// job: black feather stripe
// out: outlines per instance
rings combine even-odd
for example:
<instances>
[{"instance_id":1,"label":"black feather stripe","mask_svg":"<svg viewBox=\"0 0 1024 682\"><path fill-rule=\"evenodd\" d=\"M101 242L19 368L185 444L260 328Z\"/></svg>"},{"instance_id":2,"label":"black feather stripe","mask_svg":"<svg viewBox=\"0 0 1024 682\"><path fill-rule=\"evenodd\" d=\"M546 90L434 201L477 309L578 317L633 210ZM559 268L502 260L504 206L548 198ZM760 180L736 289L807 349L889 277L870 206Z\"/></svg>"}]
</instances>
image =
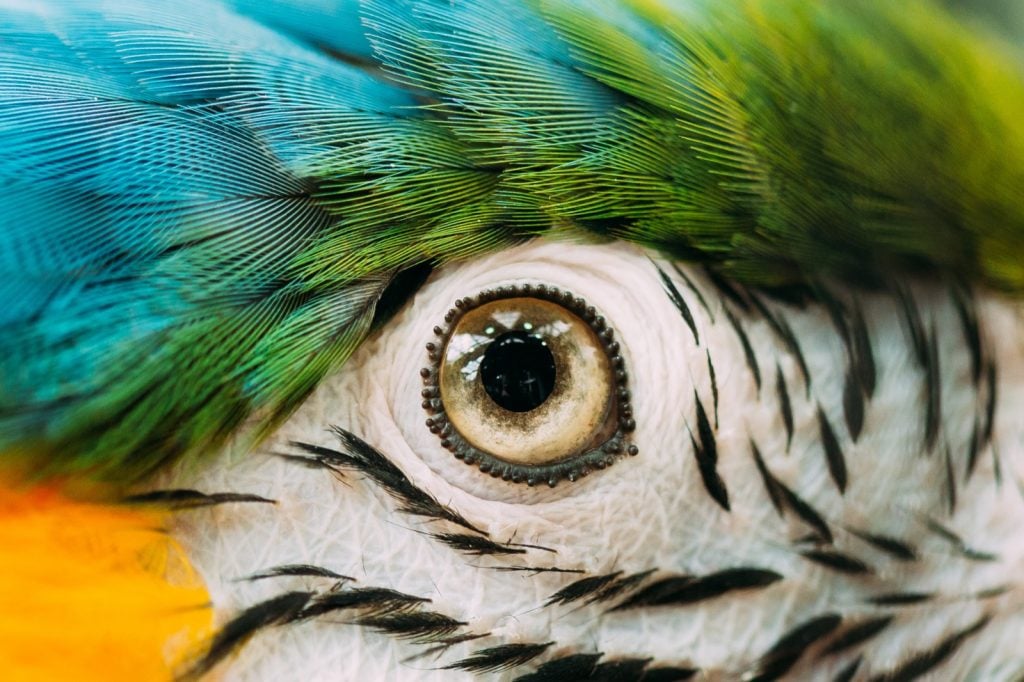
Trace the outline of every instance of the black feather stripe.
<instances>
[{"instance_id":1,"label":"black feather stripe","mask_svg":"<svg viewBox=\"0 0 1024 682\"><path fill-rule=\"evenodd\" d=\"M830 570L849 575L863 575L872 574L873 570L864 562L845 553L834 550L824 548L807 550L799 552L804 558Z\"/></svg>"},{"instance_id":2,"label":"black feather stripe","mask_svg":"<svg viewBox=\"0 0 1024 682\"><path fill-rule=\"evenodd\" d=\"M607 574L583 578L570 584L551 595L545 603L545 607L555 604L567 604L585 597L600 593L602 589L615 581L622 575L622 570Z\"/></svg>"},{"instance_id":3,"label":"black feather stripe","mask_svg":"<svg viewBox=\"0 0 1024 682\"><path fill-rule=\"evenodd\" d=\"M788 452L791 446L794 430L794 426L792 408L789 394L784 375L780 366L777 362L776 367L776 385L781 415L786 433L786 451Z\"/></svg>"},{"instance_id":4,"label":"black feather stripe","mask_svg":"<svg viewBox=\"0 0 1024 682\"><path fill-rule=\"evenodd\" d=\"M585 604L589 604L597 602L609 601L617 597L621 594L629 592L640 585L655 572L654 568L649 570L637 573L618 579L596 593L592 596L586 599Z\"/></svg>"},{"instance_id":5,"label":"black feather stripe","mask_svg":"<svg viewBox=\"0 0 1024 682\"><path fill-rule=\"evenodd\" d=\"M992 553L979 550L971 547L956 533L932 518L926 518L925 522L929 530L938 537L942 539L950 545L952 549L961 555L962 557L972 561L987 562L998 561L998 556Z\"/></svg>"},{"instance_id":6,"label":"black feather stripe","mask_svg":"<svg viewBox=\"0 0 1024 682\"><path fill-rule=\"evenodd\" d=\"M695 391L694 396L696 404L698 433L700 440L699 444L694 440L691 433L691 441L700 474L706 490L713 500L726 511L730 510L729 498L727 489L717 470L718 457L716 440L705 410L699 397Z\"/></svg>"},{"instance_id":7,"label":"black feather stripe","mask_svg":"<svg viewBox=\"0 0 1024 682\"><path fill-rule=\"evenodd\" d=\"M712 268L705 266L704 271L708 279L723 296L734 304L744 312L749 312L750 305L745 297L721 274Z\"/></svg>"},{"instance_id":8,"label":"black feather stripe","mask_svg":"<svg viewBox=\"0 0 1024 682\"><path fill-rule=\"evenodd\" d=\"M751 439L750 444L756 465L769 496L778 513L782 516L784 508L792 511L809 526L816 531L819 540L824 543L829 544L833 542L833 535L828 525L820 514L809 504L772 474L766 465L757 445Z\"/></svg>"},{"instance_id":9,"label":"black feather stripe","mask_svg":"<svg viewBox=\"0 0 1024 682\"><path fill-rule=\"evenodd\" d=\"M966 344L970 353L972 376L973 383L977 386L980 380L982 365L982 345L979 325L972 295L965 287L953 287L951 291L952 297L960 322Z\"/></svg>"},{"instance_id":10,"label":"black feather stripe","mask_svg":"<svg viewBox=\"0 0 1024 682\"><path fill-rule=\"evenodd\" d=\"M977 463L980 450L981 429L978 417L975 414L975 417L968 445L968 450L965 471L965 479L969 481L973 474Z\"/></svg>"},{"instance_id":11,"label":"black feather stripe","mask_svg":"<svg viewBox=\"0 0 1024 682\"><path fill-rule=\"evenodd\" d=\"M779 334L780 334L785 346L795 358L805 382L805 392L809 397L811 386L811 378L808 366L805 357L794 332L787 321L780 318L770 317L769 321L773 320Z\"/></svg>"},{"instance_id":12,"label":"black feather stripe","mask_svg":"<svg viewBox=\"0 0 1024 682\"><path fill-rule=\"evenodd\" d=\"M843 453L830 422L819 404L818 411L818 416L820 436L830 474L840 493L844 493L847 485L847 470Z\"/></svg>"},{"instance_id":13,"label":"black feather stripe","mask_svg":"<svg viewBox=\"0 0 1024 682\"><path fill-rule=\"evenodd\" d=\"M665 666L661 667L648 668L640 679L640 682L684 682L693 678L701 671L695 668L677 667L671 667ZM622 682L627 682L622 678L618 678Z\"/></svg>"},{"instance_id":14,"label":"black feather stripe","mask_svg":"<svg viewBox=\"0 0 1024 682\"><path fill-rule=\"evenodd\" d=\"M890 672L870 678L872 682L910 682L919 678L934 670L959 649L965 641L982 630L990 620L990 616L984 616L973 624L947 637L930 649L916 655Z\"/></svg>"},{"instance_id":15,"label":"black feather stripe","mask_svg":"<svg viewBox=\"0 0 1024 682\"><path fill-rule=\"evenodd\" d=\"M479 568L501 572L520 572L534 574L548 573L571 574L586 574L586 571L582 569L568 569L556 567L518 566L482 566Z\"/></svg>"},{"instance_id":16,"label":"black feather stripe","mask_svg":"<svg viewBox=\"0 0 1024 682\"><path fill-rule=\"evenodd\" d=\"M993 479L997 487L1001 487L1002 483L1002 466L998 448L990 446L989 451L991 453L993 465Z\"/></svg>"},{"instance_id":17,"label":"black feather stripe","mask_svg":"<svg viewBox=\"0 0 1024 682\"><path fill-rule=\"evenodd\" d=\"M774 314L762 300L756 296L752 295L751 300L762 315L770 327L796 361L804 380L807 395L810 395L811 379L806 359L792 329L786 320Z\"/></svg>"},{"instance_id":18,"label":"black feather stripe","mask_svg":"<svg viewBox=\"0 0 1024 682\"><path fill-rule=\"evenodd\" d=\"M908 562L918 560L917 551L913 546L906 542L887 536L850 528L849 532L861 539L880 551L899 561Z\"/></svg>"},{"instance_id":19,"label":"black feather stripe","mask_svg":"<svg viewBox=\"0 0 1024 682\"><path fill-rule=\"evenodd\" d=\"M315 577L326 578L339 581L352 582L356 580L352 577L340 574L322 567L306 564L290 564L273 567L253 574L240 579L246 581L255 581L279 577Z\"/></svg>"},{"instance_id":20,"label":"black feather stripe","mask_svg":"<svg viewBox=\"0 0 1024 682\"><path fill-rule=\"evenodd\" d=\"M462 670L475 673L500 672L522 665L538 657L554 644L553 640L545 643L527 643L509 644L478 650L469 656L446 666L442 670Z\"/></svg>"},{"instance_id":21,"label":"black feather stripe","mask_svg":"<svg viewBox=\"0 0 1024 682\"><path fill-rule=\"evenodd\" d=\"M874 390L874 365L863 317L858 307L856 312L861 316L853 321L857 328L854 333L847 322L847 312L845 306L833 296L827 288L819 284L815 289L847 351L848 363L844 384L843 399L844 414L849 432L853 441L857 442L863 426L865 399L871 396Z\"/></svg>"},{"instance_id":22,"label":"black feather stripe","mask_svg":"<svg viewBox=\"0 0 1024 682\"><path fill-rule=\"evenodd\" d=\"M204 493L190 489L168 489L166 490L156 490L129 496L122 499L123 504L131 506L142 506L155 507L172 511L182 511L202 508L226 504L245 503L254 503L277 504L274 500L256 495L230 492L212 493Z\"/></svg>"},{"instance_id":23,"label":"black feather stripe","mask_svg":"<svg viewBox=\"0 0 1024 682\"><path fill-rule=\"evenodd\" d=\"M407 514L448 521L483 536L488 535L475 527L459 513L440 503L422 489L413 484L404 473L381 452L347 430L335 426L330 429L341 441L344 452L302 442L291 442L293 446L321 461L327 463L332 467L346 467L360 471L385 491L393 499L400 504L399 511Z\"/></svg>"},{"instance_id":24,"label":"black feather stripe","mask_svg":"<svg viewBox=\"0 0 1024 682\"><path fill-rule=\"evenodd\" d=\"M457 644L475 640L490 636L490 633L485 632L483 633L462 633L441 637L436 645L428 647L414 654L403 659L402 662L405 663L423 658L440 655Z\"/></svg>"},{"instance_id":25,"label":"black feather stripe","mask_svg":"<svg viewBox=\"0 0 1024 682\"><path fill-rule=\"evenodd\" d=\"M684 321L691 331L695 344L699 346L700 342L699 334L691 310L671 279L661 268L656 266L664 288L669 299L680 313Z\"/></svg>"},{"instance_id":26,"label":"black feather stripe","mask_svg":"<svg viewBox=\"0 0 1024 682\"><path fill-rule=\"evenodd\" d=\"M759 366L752 346L747 335L740 322L727 307L725 310L726 316L734 330L741 344L744 354L746 363L753 376L757 391L760 392L761 386L761 375Z\"/></svg>"},{"instance_id":27,"label":"black feather stripe","mask_svg":"<svg viewBox=\"0 0 1024 682\"><path fill-rule=\"evenodd\" d=\"M290 463L296 464L305 468L325 470L330 472L340 481L346 485L343 472L339 469L326 458L315 455L305 454L301 454L275 453L277 457Z\"/></svg>"},{"instance_id":28,"label":"black feather stripe","mask_svg":"<svg viewBox=\"0 0 1024 682\"><path fill-rule=\"evenodd\" d=\"M430 599L407 594L386 588L375 587L338 590L319 594L304 608L294 616L293 621L302 621L320 617L333 612L349 610L361 610L363 616L372 616L389 615L416 610L421 604L430 602Z\"/></svg>"},{"instance_id":29,"label":"black feather stripe","mask_svg":"<svg viewBox=\"0 0 1024 682\"><path fill-rule=\"evenodd\" d=\"M886 629L894 620L894 616L886 616L868 620L854 625L847 629L833 640L822 652L823 657L840 653L868 641Z\"/></svg>"},{"instance_id":30,"label":"black feather stripe","mask_svg":"<svg viewBox=\"0 0 1024 682\"><path fill-rule=\"evenodd\" d=\"M783 516L784 493L780 484L771 473L768 469L764 461L761 453L755 442L751 440L750 445L755 464L772 505L775 509L779 516Z\"/></svg>"},{"instance_id":31,"label":"black feather stripe","mask_svg":"<svg viewBox=\"0 0 1024 682\"><path fill-rule=\"evenodd\" d=\"M603 655L599 654L578 654L561 657L543 665L536 672L516 678L517 680L571 682L682 682L695 676L700 670L689 668L661 666L650 668L651 658L625 658L593 664Z\"/></svg>"},{"instance_id":32,"label":"black feather stripe","mask_svg":"<svg viewBox=\"0 0 1024 682\"><path fill-rule=\"evenodd\" d=\"M457 643L488 636L489 633L459 633L460 629L467 624L444 614L424 609L422 604L429 603L430 599L379 587L342 589L342 582L337 582L326 592L289 592L246 609L233 619L218 633L205 656L187 673L186 677L198 677L209 671L218 661L238 648L257 630L264 627L297 623L338 613L344 613L341 623L368 628L387 635L422 645L439 644L432 651L441 651ZM276 567L254 577L309 576L349 579L326 569L309 565L298 564Z\"/></svg>"},{"instance_id":33,"label":"black feather stripe","mask_svg":"<svg viewBox=\"0 0 1024 682\"><path fill-rule=\"evenodd\" d=\"M587 678L587 682L625 682L631 680L641 680L646 679L645 670L651 659L633 658L626 658L617 660L602 662L598 664Z\"/></svg>"},{"instance_id":34,"label":"black feather stripe","mask_svg":"<svg viewBox=\"0 0 1024 682\"><path fill-rule=\"evenodd\" d=\"M594 653L590 654L574 654L557 658L544 663L533 672L514 678L515 682L566 682L572 680L590 680L597 666L597 662L604 655L601 653Z\"/></svg>"},{"instance_id":35,"label":"black feather stripe","mask_svg":"<svg viewBox=\"0 0 1024 682\"><path fill-rule=\"evenodd\" d=\"M694 295L701 306L708 315L712 322L714 322L714 316L703 294L693 281L674 261L671 265L673 269L679 276Z\"/></svg>"},{"instance_id":36,"label":"black feather stripe","mask_svg":"<svg viewBox=\"0 0 1024 682\"><path fill-rule=\"evenodd\" d=\"M508 555L525 554L528 550L523 546L512 544L502 544L483 536L461 533L430 533L430 537L453 549L463 553L475 556L496 555Z\"/></svg>"},{"instance_id":37,"label":"black feather stripe","mask_svg":"<svg viewBox=\"0 0 1024 682\"><path fill-rule=\"evenodd\" d=\"M338 427L333 427L332 431L336 434L355 461L356 465L402 504L399 510L405 513L443 519L482 535L487 535L471 524L458 513L441 504L420 488L411 483L404 473L380 452L354 434Z\"/></svg>"},{"instance_id":38,"label":"black feather stripe","mask_svg":"<svg viewBox=\"0 0 1024 682\"><path fill-rule=\"evenodd\" d=\"M850 682L855 678L856 674L863 662L863 656L859 656L846 666L833 678L833 682Z\"/></svg>"},{"instance_id":39,"label":"black feather stripe","mask_svg":"<svg viewBox=\"0 0 1024 682\"><path fill-rule=\"evenodd\" d=\"M861 305L854 305L851 313L853 350L854 360L853 365L856 369L856 375L866 397L870 399L874 395L877 379L877 369L871 344L869 333Z\"/></svg>"},{"instance_id":40,"label":"black feather stripe","mask_svg":"<svg viewBox=\"0 0 1024 682\"><path fill-rule=\"evenodd\" d=\"M715 428L719 429L719 393L715 369L710 354L709 349L706 353L708 369L712 392L715 423Z\"/></svg>"},{"instance_id":41,"label":"black feather stripe","mask_svg":"<svg viewBox=\"0 0 1024 682\"><path fill-rule=\"evenodd\" d=\"M974 594L973 598L981 600L997 598L1014 589L1007 585L1001 585L995 587L982 590Z\"/></svg>"},{"instance_id":42,"label":"black feather stripe","mask_svg":"<svg viewBox=\"0 0 1024 682\"><path fill-rule=\"evenodd\" d=\"M982 443L987 444L991 443L994 426L994 420L998 395L997 390L997 371L995 361L991 361L987 363L986 376L986 385L987 389L986 393L984 426L982 434Z\"/></svg>"},{"instance_id":43,"label":"black feather stripe","mask_svg":"<svg viewBox=\"0 0 1024 682\"><path fill-rule=\"evenodd\" d=\"M468 624L443 614L431 611L400 611L394 613L372 614L357 617L349 623L371 628L377 632L420 644L444 643L460 628Z\"/></svg>"},{"instance_id":44,"label":"black feather stripe","mask_svg":"<svg viewBox=\"0 0 1024 682\"><path fill-rule=\"evenodd\" d=\"M956 482L952 460L952 455L948 445L944 448L945 468L946 494L949 514L954 514L957 502L957 491Z\"/></svg>"},{"instance_id":45,"label":"black feather stripe","mask_svg":"<svg viewBox=\"0 0 1024 682\"><path fill-rule=\"evenodd\" d=\"M296 591L283 594L246 608L220 628L205 653L180 679L197 680L209 672L221 661L244 645L255 633L264 628L289 622L296 617L315 595L311 592Z\"/></svg>"},{"instance_id":46,"label":"black feather stripe","mask_svg":"<svg viewBox=\"0 0 1024 682\"><path fill-rule=\"evenodd\" d=\"M784 484L778 482L788 507L817 532L822 542L827 543L833 542L833 534L821 514Z\"/></svg>"},{"instance_id":47,"label":"black feather stripe","mask_svg":"<svg viewBox=\"0 0 1024 682\"><path fill-rule=\"evenodd\" d=\"M844 384L843 397L844 415L849 433L853 442L857 441L862 431L864 419L865 404L861 386L856 382L854 369L852 365L847 368Z\"/></svg>"},{"instance_id":48,"label":"black feather stripe","mask_svg":"<svg viewBox=\"0 0 1024 682\"><path fill-rule=\"evenodd\" d=\"M704 576L678 576L661 579L654 582L611 610L618 611L634 608L654 606L681 606L713 599L735 591L765 588L783 579L782 575L770 570L753 567L739 567L720 571Z\"/></svg>"},{"instance_id":49,"label":"black feather stripe","mask_svg":"<svg viewBox=\"0 0 1024 682\"><path fill-rule=\"evenodd\" d=\"M911 293L907 288L901 285L894 285L894 292L900 305L902 316L916 360L922 368L926 366L927 358L927 342L923 324L918 306Z\"/></svg>"},{"instance_id":50,"label":"black feather stripe","mask_svg":"<svg viewBox=\"0 0 1024 682\"><path fill-rule=\"evenodd\" d=\"M842 617L836 614L825 614L799 624L779 639L773 647L760 658L756 667L750 674L743 676L747 682L766 682L779 679L793 667L809 648L829 635L841 625Z\"/></svg>"},{"instance_id":51,"label":"black feather stripe","mask_svg":"<svg viewBox=\"0 0 1024 682\"><path fill-rule=\"evenodd\" d=\"M823 304L824 308L837 332L845 345L849 346L851 343L851 335L849 326L847 322L847 315L846 306L836 298L834 294L824 285L820 282L815 282L813 286L813 290L817 300Z\"/></svg>"},{"instance_id":52,"label":"black feather stripe","mask_svg":"<svg viewBox=\"0 0 1024 682\"><path fill-rule=\"evenodd\" d=\"M914 606L928 601L935 597L933 594L924 592L904 592L900 593L892 593L879 595L868 598L866 602L876 606L887 607Z\"/></svg>"},{"instance_id":53,"label":"black feather stripe","mask_svg":"<svg viewBox=\"0 0 1024 682\"><path fill-rule=\"evenodd\" d=\"M353 467L352 458L345 453L326 447L308 443L294 441L289 444L301 450L306 455L313 456L319 462L325 465L333 467Z\"/></svg>"}]
</instances>

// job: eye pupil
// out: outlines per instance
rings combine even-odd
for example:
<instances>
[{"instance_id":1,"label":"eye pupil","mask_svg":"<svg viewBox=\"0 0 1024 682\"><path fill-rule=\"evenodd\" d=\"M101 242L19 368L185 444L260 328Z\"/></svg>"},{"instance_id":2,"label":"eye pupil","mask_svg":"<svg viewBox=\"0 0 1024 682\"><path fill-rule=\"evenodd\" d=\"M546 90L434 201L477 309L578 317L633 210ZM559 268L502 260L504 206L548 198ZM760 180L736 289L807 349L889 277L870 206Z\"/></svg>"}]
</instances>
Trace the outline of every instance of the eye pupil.
<instances>
[{"instance_id":1,"label":"eye pupil","mask_svg":"<svg viewBox=\"0 0 1024 682\"><path fill-rule=\"evenodd\" d=\"M541 406L554 390L556 371L555 361L552 353L543 339L521 331L512 331L501 334L489 346L485 352L480 367L480 376L487 394L499 406L512 412L527 412Z\"/></svg>"}]
</instances>

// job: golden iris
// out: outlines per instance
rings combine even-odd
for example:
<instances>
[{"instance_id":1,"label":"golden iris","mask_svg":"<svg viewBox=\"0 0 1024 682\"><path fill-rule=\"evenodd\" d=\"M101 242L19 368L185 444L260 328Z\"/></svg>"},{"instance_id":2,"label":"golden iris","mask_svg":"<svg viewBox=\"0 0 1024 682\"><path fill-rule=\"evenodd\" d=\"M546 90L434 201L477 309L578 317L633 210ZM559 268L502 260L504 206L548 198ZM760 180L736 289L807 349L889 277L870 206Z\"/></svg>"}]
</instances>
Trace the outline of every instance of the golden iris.
<instances>
[{"instance_id":1,"label":"golden iris","mask_svg":"<svg viewBox=\"0 0 1024 682\"><path fill-rule=\"evenodd\" d=\"M458 300L446 317L447 328L434 328L442 343L427 344L433 367L424 369L424 406L432 415L427 424L456 456L498 478L531 484L542 480L552 485L562 478L573 480L612 463L621 452L636 453L624 440L634 426L623 364L613 332L584 300L552 287L527 284L482 292L475 298Z\"/></svg>"}]
</instances>

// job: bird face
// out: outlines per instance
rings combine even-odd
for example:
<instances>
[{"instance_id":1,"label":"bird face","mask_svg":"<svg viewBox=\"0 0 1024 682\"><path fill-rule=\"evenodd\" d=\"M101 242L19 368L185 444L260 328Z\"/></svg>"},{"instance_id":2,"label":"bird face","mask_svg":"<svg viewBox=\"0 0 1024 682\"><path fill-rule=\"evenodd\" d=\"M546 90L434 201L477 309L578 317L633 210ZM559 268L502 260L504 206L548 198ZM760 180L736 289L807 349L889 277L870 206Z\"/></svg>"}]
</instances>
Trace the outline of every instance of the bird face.
<instances>
[{"instance_id":1,"label":"bird face","mask_svg":"<svg viewBox=\"0 0 1024 682\"><path fill-rule=\"evenodd\" d=\"M196 672L221 666L231 679L508 679L537 672L537 679L911 679L930 672L944 679L1010 679L1024 672L1019 643L1022 627L1024 429L1016 416L1024 398L1024 370L1018 348L1024 325L1019 306L931 281L903 281L871 294L823 284L813 300L765 294L624 244L577 244L539 240L482 258L439 268L406 304L261 447L243 457L229 448L216 458L165 479L176 486L256 494L275 503L225 505L180 515L175 531L209 587L222 629ZM540 475L532 486L441 443L463 435L485 452L501 439L506 423L481 418L472 400L502 404L489 394L438 393L437 370L483 291L505 288L505 328L522 327L540 285L581 298L604 319L627 379L628 402L613 417L636 421L619 451L552 481ZM610 375L592 367L581 373L556 357L556 373L596 394ZM531 477L542 443L498 459ZM587 408L578 407L543 443L579 429ZM529 367L521 357L508 370Z\"/></svg>"},{"instance_id":2,"label":"bird face","mask_svg":"<svg viewBox=\"0 0 1024 682\"><path fill-rule=\"evenodd\" d=\"M723 3L652 0L191 0L0 0L0 448L38 477L102 478L124 488L157 471L156 493L132 501L182 508L173 531L206 581L220 623L207 651L185 665L184 677L222 670L235 679L450 679L456 675L535 679L916 679L1019 679L1024 451L1022 352L1024 111L1019 52L934 2L739 0Z\"/></svg>"}]
</instances>

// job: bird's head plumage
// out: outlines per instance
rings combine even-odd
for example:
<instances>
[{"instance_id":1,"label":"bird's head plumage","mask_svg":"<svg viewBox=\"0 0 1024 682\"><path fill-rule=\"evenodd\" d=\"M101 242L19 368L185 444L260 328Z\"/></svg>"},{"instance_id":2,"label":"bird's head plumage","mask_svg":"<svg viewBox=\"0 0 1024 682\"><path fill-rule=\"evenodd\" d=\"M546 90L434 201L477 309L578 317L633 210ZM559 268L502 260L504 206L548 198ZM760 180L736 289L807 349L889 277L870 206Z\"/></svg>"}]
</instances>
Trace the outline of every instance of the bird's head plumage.
<instances>
[{"instance_id":1,"label":"bird's head plumage","mask_svg":"<svg viewBox=\"0 0 1024 682\"><path fill-rule=\"evenodd\" d=\"M441 0L120 2L0 0L0 324L0 443L12 477L111 484L137 507L188 510L174 528L208 586L223 626L182 671L200 675L229 658L257 631L270 655L249 646L237 674L278 677L301 661L306 675L321 676L353 655L361 670L424 676L534 668L547 677L694 675L767 679L790 673L908 678L931 671L1008 679L1024 670L1012 641L1021 624L1022 431L1013 416L1024 400L1020 296L1024 288L1024 67L1009 5L998 28L956 3L612 0ZM443 364L463 321L497 301L522 317L522 299L567 310L598 343L615 380L601 447L538 467L474 439L445 392ZM581 415L575 415L528 449L547 453ZM536 334L567 381L556 341ZM533 434L528 415L500 422ZM429 648L441 658L402 663Z\"/></svg>"}]
</instances>

